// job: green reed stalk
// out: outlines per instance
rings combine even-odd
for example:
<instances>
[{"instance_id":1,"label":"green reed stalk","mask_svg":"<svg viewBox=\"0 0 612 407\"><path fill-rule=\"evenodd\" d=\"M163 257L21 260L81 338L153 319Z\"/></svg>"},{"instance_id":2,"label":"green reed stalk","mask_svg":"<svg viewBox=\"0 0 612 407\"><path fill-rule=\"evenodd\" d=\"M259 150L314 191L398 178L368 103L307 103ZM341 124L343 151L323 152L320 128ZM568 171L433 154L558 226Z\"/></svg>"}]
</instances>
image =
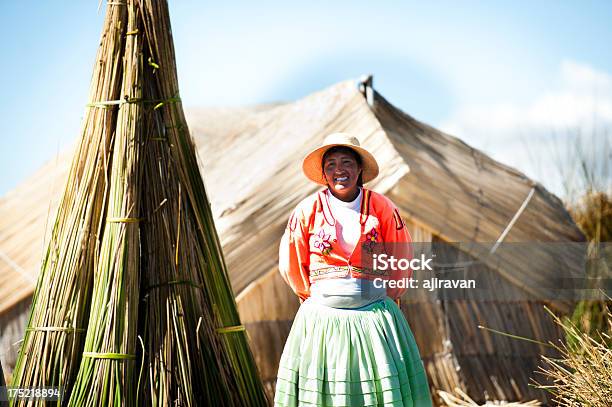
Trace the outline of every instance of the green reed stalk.
<instances>
[{"instance_id":1,"label":"green reed stalk","mask_svg":"<svg viewBox=\"0 0 612 407\"><path fill-rule=\"evenodd\" d=\"M142 38L138 8L133 0L128 0L126 5L128 14L127 34L123 64L123 81L121 94L126 102L119 106L111 169L109 178L110 184L106 221L100 249L100 257L95 271L90 316L81 364L68 405L73 406L135 406L134 373L138 317L140 243L139 237L141 162L143 113L142 102Z\"/></svg>"}]
</instances>

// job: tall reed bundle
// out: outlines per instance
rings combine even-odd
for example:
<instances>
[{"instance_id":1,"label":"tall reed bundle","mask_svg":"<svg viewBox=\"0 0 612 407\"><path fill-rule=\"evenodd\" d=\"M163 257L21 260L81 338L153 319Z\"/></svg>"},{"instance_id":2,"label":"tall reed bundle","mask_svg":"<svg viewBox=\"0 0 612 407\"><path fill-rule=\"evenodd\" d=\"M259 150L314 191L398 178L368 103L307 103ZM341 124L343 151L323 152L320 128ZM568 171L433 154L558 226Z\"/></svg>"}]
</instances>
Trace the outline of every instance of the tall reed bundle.
<instances>
[{"instance_id":1,"label":"tall reed bundle","mask_svg":"<svg viewBox=\"0 0 612 407\"><path fill-rule=\"evenodd\" d=\"M162 112L160 107L146 110L147 136L144 159L142 212L148 221L141 223L142 243L142 302L139 317L144 346L143 359L143 379L139 386L142 404L160 406L175 404L188 406L197 405L228 405L232 396L228 391L227 381L220 369L218 357L224 350L215 329L212 303L203 290L206 282L201 271L204 255L197 245L195 223L192 217L186 215L190 205L183 195L182 185L179 179L177 163L172 160L166 125L163 121ZM152 101L159 97L153 70L146 70L144 96ZM145 50L146 59L151 55Z\"/></svg>"},{"instance_id":2,"label":"tall reed bundle","mask_svg":"<svg viewBox=\"0 0 612 407\"><path fill-rule=\"evenodd\" d=\"M128 17L127 36L123 61L123 81L121 93L123 98L119 108L110 175L110 188L99 260L95 271L90 316L82 361L68 405L73 406L133 406L135 399L133 381L138 315L140 242L139 229L141 168L142 162L141 151L143 142L142 47L143 43L138 8L132 0L126 3Z\"/></svg>"},{"instance_id":3,"label":"tall reed bundle","mask_svg":"<svg viewBox=\"0 0 612 407\"><path fill-rule=\"evenodd\" d=\"M109 149L115 129L116 114L109 110L88 108L82 126L81 139L76 151L43 260L25 335L13 375L12 385L19 387L38 386L60 386L69 391L80 361L85 329L88 320L93 270L98 256L98 237L103 227L101 216L107 193L106 171L109 163ZM109 7L105 19L93 74L89 96L92 101L119 99L122 74L121 62L126 26L126 13L123 7Z\"/></svg>"},{"instance_id":4,"label":"tall reed bundle","mask_svg":"<svg viewBox=\"0 0 612 407\"><path fill-rule=\"evenodd\" d=\"M65 276L49 275L35 296L56 292L75 297L76 310L49 310L54 319L64 311L70 318L78 311L79 321L61 319L61 338L72 338L69 371L57 367L60 378L44 385L62 385L68 392L70 406L122 405L217 405L224 406L265 405L267 401L236 307L217 233L179 97L174 52L167 3L160 0L127 0L108 2L107 22L112 27L123 27L114 37L117 48L101 47L100 61L114 56L115 70L102 70L99 76L115 86L114 92L92 93L89 115L105 117L108 121L97 123L108 137L95 139L107 151L112 142L112 153L98 157L98 183L89 182L100 188L79 190L82 205L91 211L96 234L88 239L86 268L62 270L72 276L73 286L57 282ZM48 358L65 364L63 349L46 349L44 344L22 355L25 377L40 377L33 364L40 363L44 372ZM61 235L59 244L71 247L82 241L73 235ZM37 316L50 301L37 300L33 314ZM80 152L89 161L98 150ZM69 180L68 191L72 182L83 185L74 177ZM103 35L103 45L110 35ZM73 284L83 281L82 288Z\"/></svg>"},{"instance_id":5,"label":"tall reed bundle","mask_svg":"<svg viewBox=\"0 0 612 407\"><path fill-rule=\"evenodd\" d=\"M150 99L162 101L155 109L159 114L157 134L167 139L167 145L156 146L161 167L151 168L152 162L148 160L147 167L159 174L165 171L166 179L145 178L147 187L161 187L151 204L162 203L173 191L178 193L178 199L167 200L165 210L144 225L146 244L155 249L156 254L147 258L167 267L146 268L149 273L165 270L166 275L151 276L152 284L148 299L148 326L157 321L166 320L165 324L158 325L156 338L150 328L144 331L150 336L147 342L149 371L148 384L151 400L160 405L167 399L177 400L178 391L183 393L180 399L186 401L210 402L214 393L214 405L266 405L266 397L246 337L246 332L240 321L209 203L200 173L193 144L180 102L174 50L168 10L166 2L141 0L144 28L152 65L157 68L147 88ZM183 376L182 383L171 384L165 371L173 372L180 371ZM168 263L169 242L173 242L174 265ZM173 343L169 340L160 346L160 338L169 337L172 332L175 338ZM156 250L161 240L166 240L161 251ZM187 337L179 337L180 331L188 333ZM169 221L160 221L164 213ZM191 382L185 378L191 374ZM192 388L184 387L188 382Z\"/></svg>"}]
</instances>

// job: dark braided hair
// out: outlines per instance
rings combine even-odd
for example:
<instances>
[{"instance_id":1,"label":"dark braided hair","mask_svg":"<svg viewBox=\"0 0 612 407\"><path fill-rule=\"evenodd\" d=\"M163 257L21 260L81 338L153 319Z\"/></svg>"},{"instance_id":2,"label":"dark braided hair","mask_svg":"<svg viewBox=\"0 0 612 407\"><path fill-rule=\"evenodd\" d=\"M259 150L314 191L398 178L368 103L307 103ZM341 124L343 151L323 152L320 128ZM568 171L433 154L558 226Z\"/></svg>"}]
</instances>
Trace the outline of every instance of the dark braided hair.
<instances>
[{"instance_id":1,"label":"dark braided hair","mask_svg":"<svg viewBox=\"0 0 612 407\"><path fill-rule=\"evenodd\" d=\"M325 152L322 158L321 166L323 174L323 179L325 179L325 176L323 168L324 166L325 160L330 154L338 152L348 153L354 157L360 169L362 169L362 160L360 155L353 149L349 147L343 146L334 146ZM357 182L358 187L363 187L362 172L361 170Z\"/></svg>"}]
</instances>

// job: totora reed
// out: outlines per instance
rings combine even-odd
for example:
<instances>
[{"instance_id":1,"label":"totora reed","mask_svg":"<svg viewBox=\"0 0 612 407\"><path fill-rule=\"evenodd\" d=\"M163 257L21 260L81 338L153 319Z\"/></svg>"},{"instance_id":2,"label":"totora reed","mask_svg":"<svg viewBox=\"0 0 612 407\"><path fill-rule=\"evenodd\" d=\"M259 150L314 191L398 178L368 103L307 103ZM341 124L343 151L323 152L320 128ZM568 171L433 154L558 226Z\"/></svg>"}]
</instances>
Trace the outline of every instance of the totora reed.
<instances>
[{"instance_id":1,"label":"totora reed","mask_svg":"<svg viewBox=\"0 0 612 407\"><path fill-rule=\"evenodd\" d=\"M177 405L262 406L268 403L237 310L215 224L180 100L168 6L165 1L129 0L108 2L81 138L42 264L28 325L14 375L13 386L60 386L64 392L63 404L73 406L124 405ZM13 400L15 406L24 400Z\"/></svg>"}]
</instances>

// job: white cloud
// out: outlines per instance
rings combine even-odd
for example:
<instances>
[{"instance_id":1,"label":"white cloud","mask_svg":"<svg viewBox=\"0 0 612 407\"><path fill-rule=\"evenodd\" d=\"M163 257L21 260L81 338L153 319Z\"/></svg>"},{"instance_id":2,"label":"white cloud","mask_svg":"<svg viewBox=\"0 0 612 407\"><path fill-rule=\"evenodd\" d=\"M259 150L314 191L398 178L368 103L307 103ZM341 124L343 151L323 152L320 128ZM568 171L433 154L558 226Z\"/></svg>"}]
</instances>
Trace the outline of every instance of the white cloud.
<instances>
[{"instance_id":1,"label":"white cloud","mask_svg":"<svg viewBox=\"0 0 612 407\"><path fill-rule=\"evenodd\" d=\"M587 156L596 157L600 146L594 145L606 140L610 146L612 134L612 76L606 72L599 71L588 65L569 60L562 62L555 77L544 79L555 85L523 103L509 102L474 104L466 104L458 108L439 127L444 131L459 137L475 147L483 150L499 161L515 167L541 182L549 189L560 195L564 194L562 173L567 173L567 169L559 169L559 151L566 155L574 146L570 144L579 141L586 148L593 152L584 151ZM596 138L592 138L594 130L600 133ZM600 159L595 157L594 162Z\"/></svg>"},{"instance_id":2,"label":"white cloud","mask_svg":"<svg viewBox=\"0 0 612 407\"><path fill-rule=\"evenodd\" d=\"M574 62L575 61L567 60L562 62L561 71L561 76L565 82L567 84L579 91L591 88L601 88L609 91L612 87L612 77L604 72L600 72L587 65Z\"/></svg>"},{"instance_id":3,"label":"white cloud","mask_svg":"<svg viewBox=\"0 0 612 407\"><path fill-rule=\"evenodd\" d=\"M520 129L525 130L546 130L588 126L592 123L594 117L603 122L612 122L612 75L598 71L587 65L567 60L562 62L558 75L559 79L559 86L541 94L523 104L507 103L468 105L459 107L441 126L444 131L461 136L472 133L515 132Z\"/></svg>"}]
</instances>

